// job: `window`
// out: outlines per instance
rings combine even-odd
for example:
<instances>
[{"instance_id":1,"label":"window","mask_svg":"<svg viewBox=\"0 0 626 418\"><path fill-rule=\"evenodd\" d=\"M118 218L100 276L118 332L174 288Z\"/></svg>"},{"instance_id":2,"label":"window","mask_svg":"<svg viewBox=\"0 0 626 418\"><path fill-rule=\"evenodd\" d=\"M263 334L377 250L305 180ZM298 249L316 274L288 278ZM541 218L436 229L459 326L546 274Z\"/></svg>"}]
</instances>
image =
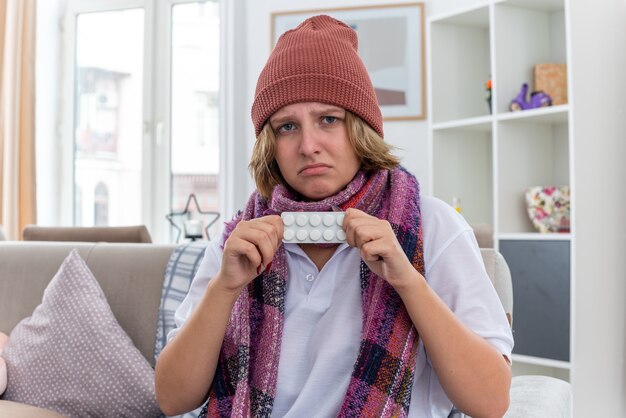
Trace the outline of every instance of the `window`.
<instances>
[{"instance_id":1,"label":"window","mask_svg":"<svg viewBox=\"0 0 626 418\"><path fill-rule=\"evenodd\" d=\"M67 0L65 43L68 49L66 89L72 91L72 100L65 112L65 152L72 154L72 171L64 175L64 181L73 191L70 208L63 202L61 207L72 211L75 225L108 225L113 226L146 224L156 241L167 242L176 237L167 224L165 214L182 210L190 194L195 193L202 210L220 211L220 8L217 0ZM89 190L95 190L91 201Z\"/></svg>"},{"instance_id":2,"label":"window","mask_svg":"<svg viewBox=\"0 0 626 418\"><path fill-rule=\"evenodd\" d=\"M109 193L108 189L106 185L102 183L98 183L95 189L94 198L94 226L109 226Z\"/></svg>"},{"instance_id":3,"label":"window","mask_svg":"<svg viewBox=\"0 0 626 418\"><path fill-rule=\"evenodd\" d=\"M84 13L78 14L76 20L75 86L74 151L74 194L80 189L87 190L90 185L97 184L94 205L94 225L105 226L111 222L116 225L142 224L142 120L144 24L145 14L142 8ZM74 207L74 214L87 212L89 201L82 201L82 207ZM109 191L103 183L116 185L111 191L111 200L117 204L109 206ZM106 194L106 202L98 201L100 191ZM81 217L75 215L75 224L82 227Z\"/></svg>"},{"instance_id":4,"label":"window","mask_svg":"<svg viewBox=\"0 0 626 418\"><path fill-rule=\"evenodd\" d=\"M220 206L218 185L220 168L219 135L219 47L220 26L219 9L217 3L206 2L173 5L172 14L172 61L171 154L172 209L178 213L183 210L190 194L194 192L203 211L220 211ZM206 223L211 220L199 218Z\"/></svg>"},{"instance_id":5,"label":"window","mask_svg":"<svg viewBox=\"0 0 626 418\"><path fill-rule=\"evenodd\" d=\"M83 195L82 190L80 186L76 186L75 189L74 199L75 199L74 207L79 208L83 208ZM75 214L74 224L77 225L83 225L82 210L77 210Z\"/></svg>"}]
</instances>

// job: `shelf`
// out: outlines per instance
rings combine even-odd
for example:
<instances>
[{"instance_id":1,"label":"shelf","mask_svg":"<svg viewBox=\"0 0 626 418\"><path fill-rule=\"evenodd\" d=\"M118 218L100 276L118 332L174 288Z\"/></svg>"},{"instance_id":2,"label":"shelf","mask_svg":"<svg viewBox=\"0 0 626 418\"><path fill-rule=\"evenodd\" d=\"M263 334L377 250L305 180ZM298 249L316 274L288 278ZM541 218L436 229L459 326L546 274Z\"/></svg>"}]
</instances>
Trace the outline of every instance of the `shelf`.
<instances>
[{"instance_id":1,"label":"shelf","mask_svg":"<svg viewBox=\"0 0 626 418\"><path fill-rule=\"evenodd\" d=\"M460 12L432 17L430 20L431 23L443 23L447 24L465 26L485 29L489 27L489 11L488 7L482 6L472 7Z\"/></svg>"},{"instance_id":2,"label":"shelf","mask_svg":"<svg viewBox=\"0 0 626 418\"><path fill-rule=\"evenodd\" d=\"M571 234L567 233L501 233L496 236L496 240L518 240L541 241L566 241L571 240Z\"/></svg>"},{"instance_id":3,"label":"shelf","mask_svg":"<svg viewBox=\"0 0 626 418\"><path fill-rule=\"evenodd\" d=\"M543 5L544 0L524 1L511 0L494 4L494 29L495 49L492 54L495 60L495 72L494 95L496 99L495 113L508 114L510 101L517 96L523 83L527 83L531 91L535 89L534 82L534 65L544 63L556 63L567 64L565 16L563 8L563 1L550 1Z\"/></svg>"},{"instance_id":4,"label":"shelf","mask_svg":"<svg viewBox=\"0 0 626 418\"><path fill-rule=\"evenodd\" d=\"M465 218L471 223L482 223L493 224L493 213L492 140L491 123L483 123L476 124L451 124L447 127L432 132L434 182L433 183L433 194L443 200L450 203L456 198L460 198ZM487 125L489 129L483 129Z\"/></svg>"},{"instance_id":5,"label":"shelf","mask_svg":"<svg viewBox=\"0 0 626 418\"><path fill-rule=\"evenodd\" d=\"M438 92L432 99L432 123L448 122L462 119L489 116L489 109L485 84L491 73L490 38L490 10L488 5L450 16L430 21L431 54L430 65L431 82L434 90Z\"/></svg>"},{"instance_id":6,"label":"shelf","mask_svg":"<svg viewBox=\"0 0 626 418\"><path fill-rule=\"evenodd\" d=\"M507 261L512 277L513 295L516 312L512 327L516 342L512 359L520 368L569 379L570 370L571 289L572 248L575 233L538 233L528 216L525 196L527 188L535 186L573 186L570 176L572 149L571 111L573 107L572 98L563 98L564 104L515 112L509 110L510 101L517 97L523 84L527 83L531 91L535 90L535 65L540 64L564 64L569 68L573 64L568 57L567 0L485 0L479 4L458 9L456 13L441 14L428 19L429 29L430 158L432 194L449 203L455 198L461 199L464 217L471 223L487 223L494 226L496 247ZM490 107L487 102L486 81L493 81Z\"/></svg>"},{"instance_id":7,"label":"shelf","mask_svg":"<svg viewBox=\"0 0 626 418\"><path fill-rule=\"evenodd\" d=\"M479 132L491 132L493 117L491 116L481 116L479 117L468 118L438 123L432 125L432 129L436 131L442 131L450 129L456 129Z\"/></svg>"},{"instance_id":8,"label":"shelf","mask_svg":"<svg viewBox=\"0 0 626 418\"><path fill-rule=\"evenodd\" d=\"M569 106L565 104L563 105L553 106L536 109L513 112L500 113L496 117L497 120L502 122L513 121L527 121L537 123L556 124L568 122L569 112Z\"/></svg>"},{"instance_id":9,"label":"shelf","mask_svg":"<svg viewBox=\"0 0 626 418\"><path fill-rule=\"evenodd\" d=\"M501 0L496 2L496 4L501 4L523 8L545 12L559 12L563 11L564 5L562 0Z\"/></svg>"},{"instance_id":10,"label":"shelf","mask_svg":"<svg viewBox=\"0 0 626 418\"><path fill-rule=\"evenodd\" d=\"M436 131L461 128L464 130L468 130L484 132L490 132L492 129L492 122L494 119L500 122L513 122L517 121L524 122L546 124L564 124L568 122L569 112L569 105L564 105L552 106L543 108L513 112L506 112L495 115L495 117L490 115L473 117L440 122L432 124L432 129Z\"/></svg>"},{"instance_id":11,"label":"shelf","mask_svg":"<svg viewBox=\"0 0 626 418\"><path fill-rule=\"evenodd\" d=\"M566 370L570 370L571 367L570 362L548 359L538 357L522 355L518 354L512 354L512 358L513 362L516 362L556 368Z\"/></svg>"},{"instance_id":12,"label":"shelf","mask_svg":"<svg viewBox=\"0 0 626 418\"><path fill-rule=\"evenodd\" d=\"M540 123L536 118L546 117L550 114L536 114L535 117L498 122L497 137L498 149L497 153L498 179L497 202L499 209L499 218L497 231L508 233L532 233L536 231L528 217L525 198L525 193L528 187L537 186L565 186L570 185L569 171L569 131L567 122L555 124Z\"/></svg>"}]
</instances>

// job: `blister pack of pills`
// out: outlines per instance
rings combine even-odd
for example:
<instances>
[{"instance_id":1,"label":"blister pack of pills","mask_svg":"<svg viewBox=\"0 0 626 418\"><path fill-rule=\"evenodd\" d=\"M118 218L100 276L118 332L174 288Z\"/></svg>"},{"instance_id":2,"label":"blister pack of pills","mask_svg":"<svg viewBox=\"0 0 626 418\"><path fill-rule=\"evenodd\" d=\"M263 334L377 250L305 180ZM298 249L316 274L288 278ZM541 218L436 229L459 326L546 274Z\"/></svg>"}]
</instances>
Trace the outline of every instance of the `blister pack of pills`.
<instances>
[{"instance_id":1,"label":"blister pack of pills","mask_svg":"<svg viewBox=\"0 0 626 418\"><path fill-rule=\"evenodd\" d=\"M342 228L343 221L345 214L344 212L283 212L281 216L284 226L283 242L292 243L342 243L346 241L346 235Z\"/></svg>"}]
</instances>

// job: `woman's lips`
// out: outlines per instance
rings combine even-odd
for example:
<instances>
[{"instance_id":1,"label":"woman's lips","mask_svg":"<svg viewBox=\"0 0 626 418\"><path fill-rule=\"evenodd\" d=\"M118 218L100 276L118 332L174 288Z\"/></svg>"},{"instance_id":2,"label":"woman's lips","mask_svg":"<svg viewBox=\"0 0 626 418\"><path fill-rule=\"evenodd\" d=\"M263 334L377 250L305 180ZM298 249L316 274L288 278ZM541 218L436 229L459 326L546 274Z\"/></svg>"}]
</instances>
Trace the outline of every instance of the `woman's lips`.
<instances>
[{"instance_id":1,"label":"woman's lips","mask_svg":"<svg viewBox=\"0 0 626 418\"><path fill-rule=\"evenodd\" d=\"M307 176L318 175L326 173L330 168L328 165L324 164L311 164L313 165L308 165L304 167L304 168L300 170L299 174L303 176Z\"/></svg>"}]
</instances>

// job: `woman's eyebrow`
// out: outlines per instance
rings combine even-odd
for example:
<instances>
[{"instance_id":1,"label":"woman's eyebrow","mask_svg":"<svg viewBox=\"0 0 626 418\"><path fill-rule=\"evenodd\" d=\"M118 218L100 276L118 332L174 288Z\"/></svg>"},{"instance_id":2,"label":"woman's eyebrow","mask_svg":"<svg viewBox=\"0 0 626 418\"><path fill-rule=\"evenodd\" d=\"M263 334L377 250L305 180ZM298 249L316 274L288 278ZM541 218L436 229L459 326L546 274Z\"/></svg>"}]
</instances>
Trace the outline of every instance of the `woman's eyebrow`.
<instances>
[{"instance_id":1,"label":"woman's eyebrow","mask_svg":"<svg viewBox=\"0 0 626 418\"><path fill-rule=\"evenodd\" d=\"M327 108L323 108L319 110L315 110L311 112L311 114L318 115L335 114L340 113L344 113L344 110L340 108L336 107L329 107Z\"/></svg>"},{"instance_id":2,"label":"woman's eyebrow","mask_svg":"<svg viewBox=\"0 0 626 418\"><path fill-rule=\"evenodd\" d=\"M284 122L293 120L294 116L291 114L287 114L285 115L281 115L269 119L269 123L272 125L279 124L285 123Z\"/></svg>"}]
</instances>

